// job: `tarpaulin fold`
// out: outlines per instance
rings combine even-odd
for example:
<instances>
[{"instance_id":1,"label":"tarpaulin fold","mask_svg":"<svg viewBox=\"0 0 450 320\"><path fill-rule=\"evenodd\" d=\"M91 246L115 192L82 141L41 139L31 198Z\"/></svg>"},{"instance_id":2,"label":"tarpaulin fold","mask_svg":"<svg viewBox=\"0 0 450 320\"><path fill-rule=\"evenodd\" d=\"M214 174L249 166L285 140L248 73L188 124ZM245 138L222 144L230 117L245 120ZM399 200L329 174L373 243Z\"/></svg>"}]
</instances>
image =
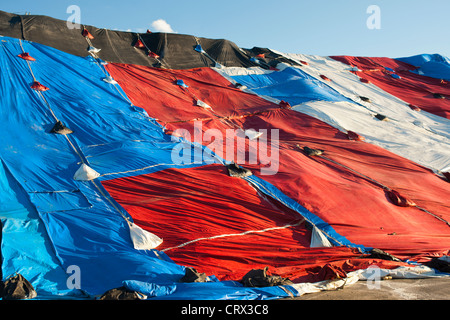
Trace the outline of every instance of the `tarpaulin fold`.
<instances>
[{"instance_id":1,"label":"tarpaulin fold","mask_svg":"<svg viewBox=\"0 0 450 320\"><path fill-rule=\"evenodd\" d=\"M432 213L448 218L448 205L445 200L447 193L447 184L431 171L404 158L366 142L349 140L346 130L341 131L320 120L294 110L280 109L279 105L266 99L266 108L257 107L261 104L258 96L240 91L233 91L228 95L221 95L221 91L233 84L222 80L220 86L211 86L209 82L191 82L189 89L195 90L195 97L205 102L218 94L222 99L211 106L223 106L220 110L221 117L196 118L174 119L162 107L167 99L173 97L172 92L160 91L156 94L135 91L136 83L153 83L166 75L168 71L152 70L148 68L111 64L106 67L122 85L129 98L140 106L152 105L153 116L166 125L168 130L184 129L192 140L196 133L205 134L209 129L219 130L225 138L226 129L248 129L265 130L269 139L271 130L279 130L279 169L275 174L263 176L260 170L261 163L253 164L248 162L249 156L256 153L257 149L245 149L246 163L239 163L252 170L255 175L276 187L288 198L299 204L334 228L336 234L347 239L348 243L370 247L378 247L404 257L420 256L448 250L448 226L429 214L417 208L398 208L386 197L384 186L403 193ZM305 146L325 150L325 158L308 157L299 149ZM183 71L172 71L177 75L209 74L209 68ZM248 78L249 86L253 85L252 81L258 81L257 76L269 76L277 72L253 72L249 70L248 74L257 75L254 79ZM245 110L236 109L233 101L239 101L240 105L249 105ZM405 234L393 241L390 234ZM227 161L236 161L236 154L231 154ZM180 91L175 96L182 98L188 94ZM227 140L223 140L223 147L227 148ZM245 148L251 147L247 140ZM258 112L246 113L252 109Z\"/></svg>"}]
</instances>

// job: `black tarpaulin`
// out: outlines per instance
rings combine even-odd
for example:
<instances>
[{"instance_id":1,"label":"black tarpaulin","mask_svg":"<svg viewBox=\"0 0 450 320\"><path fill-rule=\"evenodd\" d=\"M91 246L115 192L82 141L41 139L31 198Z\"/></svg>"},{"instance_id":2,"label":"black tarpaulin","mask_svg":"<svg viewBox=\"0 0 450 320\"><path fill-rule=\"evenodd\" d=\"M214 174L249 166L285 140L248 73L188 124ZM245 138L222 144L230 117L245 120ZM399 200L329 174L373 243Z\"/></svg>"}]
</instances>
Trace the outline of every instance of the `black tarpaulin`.
<instances>
[{"instance_id":1,"label":"black tarpaulin","mask_svg":"<svg viewBox=\"0 0 450 320\"><path fill-rule=\"evenodd\" d=\"M69 29L66 21L40 15L18 15L0 11L0 35L27 40L46 45L71 54L84 57L89 55L88 49L91 45L100 50L96 55L104 61L149 66L154 66L171 69L186 69L202 67L215 67L219 64L228 67L248 67L259 66L266 68L273 66L278 62L293 63L287 59L282 59L280 55L274 53L268 49L260 48L255 48L248 50L239 48L235 43L224 39L216 39L198 38L190 35L169 33L136 33L98 28L93 26L81 25L79 29ZM264 51L266 56L263 66L250 60L255 56L255 51ZM94 39L87 39L82 35L84 28L92 35ZM140 39L145 47L136 48L135 44ZM199 44L205 52L203 53L193 50ZM160 56L157 59L148 55L150 51Z\"/></svg>"}]
</instances>

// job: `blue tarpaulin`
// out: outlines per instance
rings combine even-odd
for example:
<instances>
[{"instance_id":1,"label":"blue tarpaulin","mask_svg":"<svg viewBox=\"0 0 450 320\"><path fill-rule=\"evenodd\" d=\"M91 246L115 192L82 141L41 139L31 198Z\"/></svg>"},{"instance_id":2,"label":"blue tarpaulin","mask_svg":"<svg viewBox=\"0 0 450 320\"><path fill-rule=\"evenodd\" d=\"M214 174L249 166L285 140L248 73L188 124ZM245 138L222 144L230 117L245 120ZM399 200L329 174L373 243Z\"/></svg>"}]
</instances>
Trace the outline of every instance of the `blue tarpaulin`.
<instances>
[{"instance_id":1,"label":"blue tarpaulin","mask_svg":"<svg viewBox=\"0 0 450 320\"><path fill-rule=\"evenodd\" d=\"M183 284L177 283L184 274L185 267L175 264L165 253L155 250L134 250L126 219L132 218L106 191L100 182L109 179L150 173L168 168L205 165L194 161L201 146L193 144L192 163L178 165L172 161L171 154L177 144L187 143L180 139L165 135L162 126L148 116L143 109L133 106L119 87L101 80L108 76L101 63L91 57L81 58L38 44L5 37L1 41L0 66L4 74L0 83L1 125L3 132L0 142L0 186L2 193L0 213L3 224L2 251L6 262L3 266L4 277L18 271L31 281L40 298L48 296L92 298L125 284L145 290L152 298L177 299L270 299L289 296L282 288L246 288L236 282L218 282ZM74 180L74 174L83 162L101 175L91 182ZM63 135L50 132L57 120L72 130L73 134ZM50 89L44 92L35 91L29 87L36 80ZM28 62L16 56L23 50L37 60ZM74 287L74 271L78 270L79 287Z\"/></svg>"},{"instance_id":2,"label":"blue tarpaulin","mask_svg":"<svg viewBox=\"0 0 450 320\"><path fill-rule=\"evenodd\" d=\"M260 74L233 75L231 78L242 85L244 85L249 89L259 95L266 96L288 102L292 107L305 102L318 100L335 102L342 101L348 101L348 99L321 81L307 74L298 68L292 67L288 67L283 70L276 72L268 72Z\"/></svg>"}]
</instances>

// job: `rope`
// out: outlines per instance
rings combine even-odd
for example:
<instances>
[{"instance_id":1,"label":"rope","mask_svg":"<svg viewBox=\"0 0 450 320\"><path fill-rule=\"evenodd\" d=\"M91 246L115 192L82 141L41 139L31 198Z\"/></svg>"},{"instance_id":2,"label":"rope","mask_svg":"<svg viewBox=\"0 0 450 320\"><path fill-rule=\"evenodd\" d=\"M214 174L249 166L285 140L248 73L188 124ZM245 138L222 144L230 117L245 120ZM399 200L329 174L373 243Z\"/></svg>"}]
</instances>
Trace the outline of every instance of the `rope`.
<instances>
[{"instance_id":1,"label":"rope","mask_svg":"<svg viewBox=\"0 0 450 320\"><path fill-rule=\"evenodd\" d=\"M170 250L177 249L196 242L206 240L211 240L215 239L228 237L243 236L250 234L261 233L293 227L300 225L306 219L304 219L292 224L287 224L283 226L277 227L273 227L264 229L256 230L251 230L240 233L229 234L225 234L208 237L199 238L192 240L188 241L177 246L172 247L161 250L159 251L165 252Z\"/></svg>"},{"instance_id":2,"label":"rope","mask_svg":"<svg viewBox=\"0 0 450 320\"><path fill-rule=\"evenodd\" d=\"M130 227L132 224L132 223L129 219L129 218L124 215L122 211L118 208L110 198L110 197L106 195L96 183L94 180L89 181L93 184L100 193L114 208L122 217L128 224Z\"/></svg>"}]
</instances>

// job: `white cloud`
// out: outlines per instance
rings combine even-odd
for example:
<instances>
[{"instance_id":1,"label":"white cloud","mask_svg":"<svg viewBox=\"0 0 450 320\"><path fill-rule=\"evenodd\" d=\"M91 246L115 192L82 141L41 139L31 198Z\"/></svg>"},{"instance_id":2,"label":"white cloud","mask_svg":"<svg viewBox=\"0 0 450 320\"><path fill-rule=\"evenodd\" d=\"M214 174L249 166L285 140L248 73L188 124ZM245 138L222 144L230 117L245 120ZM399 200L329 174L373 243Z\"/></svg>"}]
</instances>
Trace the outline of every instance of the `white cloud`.
<instances>
[{"instance_id":1,"label":"white cloud","mask_svg":"<svg viewBox=\"0 0 450 320\"><path fill-rule=\"evenodd\" d=\"M160 19L153 21L151 24L153 30L151 30L157 32L172 33L176 33L168 23L163 19Z\"/></svg>"}]
</instances>

